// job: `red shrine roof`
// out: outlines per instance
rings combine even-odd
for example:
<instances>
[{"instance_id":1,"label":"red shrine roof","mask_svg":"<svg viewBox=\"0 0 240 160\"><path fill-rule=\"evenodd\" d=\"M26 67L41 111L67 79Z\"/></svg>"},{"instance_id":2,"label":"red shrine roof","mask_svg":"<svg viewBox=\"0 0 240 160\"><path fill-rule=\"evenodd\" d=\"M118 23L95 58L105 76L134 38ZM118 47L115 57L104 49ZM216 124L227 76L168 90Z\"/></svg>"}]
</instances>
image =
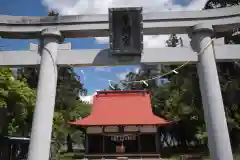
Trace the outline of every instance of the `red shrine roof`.
<instances>
[{"instance_id":1,"label":"red shrine roof","mask_svg":"<svg viewBox=\"0 0 240 160\"><path fill-rule=\"evenodd\" d=\"M78 120L74 122L69 123L73 125L84 126L113 126L124 125L122 126L129 125L163 125L169 123L169 122L163 119L156 116L152 113L152 109L150 101L150 95L147 91L137 90L132 91L98 91L96 95L94 96L93 101L93 106L91 115L85 118Z\"/></svg>"}]
</instances>

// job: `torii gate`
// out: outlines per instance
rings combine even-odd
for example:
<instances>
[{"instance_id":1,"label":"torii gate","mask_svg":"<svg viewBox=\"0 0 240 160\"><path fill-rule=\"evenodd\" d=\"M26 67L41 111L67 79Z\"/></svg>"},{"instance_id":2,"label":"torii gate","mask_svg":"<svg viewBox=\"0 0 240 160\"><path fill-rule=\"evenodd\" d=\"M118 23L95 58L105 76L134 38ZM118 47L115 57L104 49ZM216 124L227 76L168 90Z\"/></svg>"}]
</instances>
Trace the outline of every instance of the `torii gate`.
<instances>
[{"instance_id":1,"label":"torii gate","mask_svg":"<svg viewBox=\"0 0 240 160\"><path fill-rule=\"evenodd\" d=\"M20 51L4 51L0 52L0 64L2 67L7 66L19 66L40 65L40 71L37 95L37 100L34 114L28 160L48 160L49 156L53 118L57 79L57 65L94 66L106 65L104 66L127 65L145 63L149 64L166 63L181 63L186 61L190 61L197 64L199 78L205 117L208 134L208 142L211 155L213 160L233 160L225 114L215 61L234 61L240 59L239 51L240 46L236 45L225 45L213 46L211 42L213 37L221 37L222 33L236 28L240 27L240 7L235 7L201 11L175 12L166 13L156 12L143 14L144 35L171 34L189 34L191 39L193 50L189 48L145 48L141 57L135 57L120 59L114 56L106 49L68 50L59 50L59 43L63 42L63 38L88 37L108 36L109 29L108 20L108 15L97 15L61 16L56 19L53 17L32 17L10 16L0 16L0 35L4 38L33 39L40 39L41 45L38 50ZM204 53L198 55L201 51Z\"/></svg>"}]
</instances>

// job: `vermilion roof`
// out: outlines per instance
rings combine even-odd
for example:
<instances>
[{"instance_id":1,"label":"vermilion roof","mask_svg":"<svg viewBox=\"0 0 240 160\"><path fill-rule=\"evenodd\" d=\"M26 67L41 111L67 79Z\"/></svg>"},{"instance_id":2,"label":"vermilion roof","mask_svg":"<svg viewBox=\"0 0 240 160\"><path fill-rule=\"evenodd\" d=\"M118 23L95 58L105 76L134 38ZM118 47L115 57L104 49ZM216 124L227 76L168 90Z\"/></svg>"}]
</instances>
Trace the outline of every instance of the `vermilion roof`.
<instances>
[{"instance_id":1,"label":"vermilion roof","mask_svg":"<svg viewBox=\"0 0 240 160\"><path fill-rule=\"evenodd\" d=\"M93 101L93 106L91 115L83 119L73 122L69 123L73 125L84 126L101 126L134 125L163 125L169 123L169 122L165 120L154 115L152 112L149 93L145 91L138 91L100 91L94 96Z\"/></svg>"}]
</instances>

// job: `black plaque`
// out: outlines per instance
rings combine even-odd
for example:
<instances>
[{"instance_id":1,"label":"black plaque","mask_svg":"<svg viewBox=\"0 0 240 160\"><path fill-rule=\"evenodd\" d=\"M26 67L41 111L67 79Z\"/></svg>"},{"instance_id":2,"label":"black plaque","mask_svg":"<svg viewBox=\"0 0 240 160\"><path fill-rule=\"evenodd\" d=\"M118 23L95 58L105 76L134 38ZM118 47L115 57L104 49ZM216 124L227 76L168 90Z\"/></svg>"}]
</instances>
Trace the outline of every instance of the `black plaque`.
<instances>
[{"instance_id":1,"label":"black plaque","mask_svg":"<svg viewBox=\"0 0 240 160\"><path fill-rule=\"evenodd\" d=\"M119 55L141 55L143 48L143 26L142 9L141 7L138 7L134 8L110 8L109 11L109 22L110 50L113 53Z\"/></svg>"}]
</instances>

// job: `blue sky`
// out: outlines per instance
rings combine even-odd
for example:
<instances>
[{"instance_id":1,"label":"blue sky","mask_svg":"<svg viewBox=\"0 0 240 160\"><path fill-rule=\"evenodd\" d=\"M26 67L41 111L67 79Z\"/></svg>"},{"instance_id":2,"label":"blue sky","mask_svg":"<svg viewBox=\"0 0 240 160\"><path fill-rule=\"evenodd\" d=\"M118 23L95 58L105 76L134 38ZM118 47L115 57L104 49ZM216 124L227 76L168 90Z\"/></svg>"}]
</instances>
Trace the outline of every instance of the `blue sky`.
<instances>
[{"instance_id":1,"label":"blue sky","mask_svg":"<svg viewBox=\"0 0 240 160\"><path fill-rule=\"evenodd\" d=\"M80 77L84 85L84 87L88 89L88 94L91 94L97 90L108 88L108 80L118 81L118 75L121 76L128 71L135 70L135 66L123 66L119 67L107 67L101 68L91 67L87 67L75 68L75 70ZM46 7L42 5L41 0L0 0L0 14L5 14L19 16L46 16L48 11ZM81 39L66 39L66 41L71 42L73 49L77 49L106 48L108 45L100 44L96 43L95 38L83 38ZM5 46L5 50L24 50L28 48L30 42L37 43L39 42L36 40L20 40L5 39L1 40L1 46Z\"/></svg>"}]
</instances>

